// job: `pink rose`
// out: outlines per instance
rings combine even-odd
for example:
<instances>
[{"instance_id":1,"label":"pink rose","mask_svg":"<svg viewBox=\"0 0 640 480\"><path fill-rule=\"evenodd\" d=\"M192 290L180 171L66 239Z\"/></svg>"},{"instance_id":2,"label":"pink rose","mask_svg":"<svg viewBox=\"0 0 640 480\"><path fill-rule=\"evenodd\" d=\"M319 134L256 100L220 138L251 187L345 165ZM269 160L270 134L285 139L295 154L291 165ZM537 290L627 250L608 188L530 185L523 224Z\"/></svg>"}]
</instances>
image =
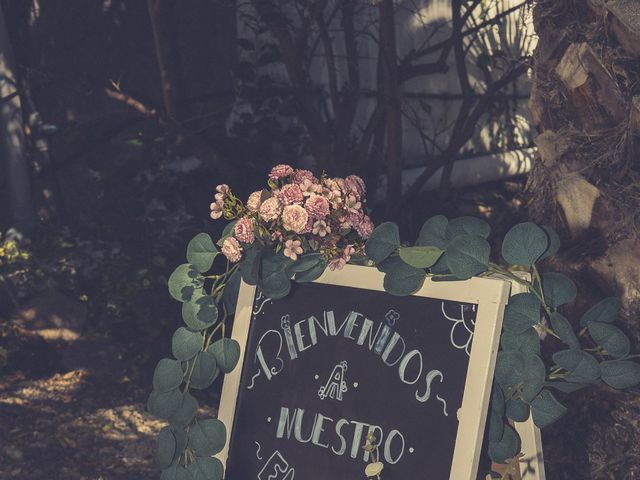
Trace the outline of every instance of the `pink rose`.
<instances>
[{"instance_id":1,"label":"pink rose","mask_svg":"<svg viewBox=\"0 0 640 480\"><path fill-rule=\"evenodd\" d=\"M256 191L251 194L248 199L246 205L248 210L253 213L257 213L261 205L262 201L261 196L262 198L262 191Z\"/></svg>"},{"instance_id":2,"label":"pink rose","mask_svg":"<svg viewBox=\"0 0 640 480\"><path fill-rule=\"evenodd\" d=\"M317 180L311 171L299 169L294 171L292 179L294 183L299 184L303 183L304 180L308 180L313 183L317 183Z\"/></svg>"},{"instance_id":3,"label":"pink rose","mask_svg":"<svg viewBox=\"0 0 640 480\"><path fill-rule=\"evenodd\" d=\"M277 219L279 215L282 210L282 206L279 200L275 197L271 197L262 203L259 209L259 213L261 217L265 220L269 221Z\"/></svg>"},{"instance_id":4,"label":"pink rose","mask_svg":"<svg viewBox=\"0 0 640 480\"><path fill-rule=\"evenodd\" d=\"M246 244L252 244L255 239L255 228L253 219L246 217L242 217L236 224L234 228L234 234L237 239L242 242Z\"/></svg>"},{"instance_id":5,"label":"pink rose","mask_svg":"<svg viewBox=\"0 0 640 480\"><path fill-rule=\"evenodd\" d=\"M286 177L293 174L294 170L290 165L280 164L273 167L269 175L269 179L275 180L281 178Z\"/></svg>"},{"instance_id":6,"label":"pink rose","mask_svg":"<svg viewBox=\"0 0 640 480\"><path fill-rule=\"evenodd\" d=\"M297 233L302 233L306 228L309 218L307 211L301 205L289 205L284 208L282 215L283 227L287 230Z\"/></svg>"},{"instance_id":7,"label":"pink rose","mask_svg":"<svg viewBox=\"0 0 640 480\"><path fill-rule=\"evenodd\" d=\"M276 195L283 205L299 204L303 202L304 198L302 191L299 185L295 184L287 184L282 187Z\"/></svg>"},{"instance_id":8,"label":"pink rose","mask_svg":"<svg viewBox=\"0 0 640 480\"><path fill-rule=\"evenodd\" d=\"M328 200L324 196L316 195L311 195L305 203L305 208L308 213L312 218L317 219L322 219L329 215L330 205Z\"/></svg>"},{"instance_id":9,"label":"pink rose","mask_svg":"<svg viewBox=\"0 0 640 480\"><path fill-rule=\"evenodd\" d=\"M223 211L222 204L219 202L215 202L210 204L210 212L211 210L210 216L213 220L217 220L218 219L223 215Z\"/></svg>"},{"instance_id":10,"label":"pink rose","mask_svg":"<svg viewBox=\"0 0 640 480\"><path fill-rule=\"evenodd\" d=\"M240 244L236 238L229 236L223 241L222 252L229 261L234 263L237 262L241 259L242 252L242 248Z\"/></svg>"},{"instance_id":11,"label":"pink rose","mask_svg":"<svg viewBox=\"0 0 640 480\"><path fill-rule=\"evenodd\" d=\"M303 250L301 246L301 242L297 240L288 240L285 242L285 246L283 254L287 257L294 261L296 261L299 255L303 253Z\"/></svg>"}]
</instances>

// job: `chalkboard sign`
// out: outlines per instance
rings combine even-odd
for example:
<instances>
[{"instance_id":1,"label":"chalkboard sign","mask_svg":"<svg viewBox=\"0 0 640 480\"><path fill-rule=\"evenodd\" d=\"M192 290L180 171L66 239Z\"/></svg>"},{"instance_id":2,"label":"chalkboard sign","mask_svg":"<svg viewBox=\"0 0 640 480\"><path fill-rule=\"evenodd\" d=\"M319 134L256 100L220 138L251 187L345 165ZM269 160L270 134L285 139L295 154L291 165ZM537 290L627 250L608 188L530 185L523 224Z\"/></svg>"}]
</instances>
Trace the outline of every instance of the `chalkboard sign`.
<instances>
[{"instance_id":1,"label":"chalkboard sign","mask_svg":"<svg viewBox=\"0 0 640 480\"><path fill-rule=\"evenodd\" d=\"M315 283L297 284L286 298L277 300L266 299L258 289L242 284L232 337L242 346L242 359L236 370L225 378L219 417L228 427L228 447L218 456L226 466L226 480L365 480L364 467L371 461L369 452L362 448L369 432L379 440L378 456L384 464L383 480L451 480L476 479L504 307L508 298L510 283L498 279L476 278L459 282L434 282L429 279L417 294L398 298L383 291L383 275L371 267L346 266L342 271L327 271Z\"/></svg>"}]
</instances>

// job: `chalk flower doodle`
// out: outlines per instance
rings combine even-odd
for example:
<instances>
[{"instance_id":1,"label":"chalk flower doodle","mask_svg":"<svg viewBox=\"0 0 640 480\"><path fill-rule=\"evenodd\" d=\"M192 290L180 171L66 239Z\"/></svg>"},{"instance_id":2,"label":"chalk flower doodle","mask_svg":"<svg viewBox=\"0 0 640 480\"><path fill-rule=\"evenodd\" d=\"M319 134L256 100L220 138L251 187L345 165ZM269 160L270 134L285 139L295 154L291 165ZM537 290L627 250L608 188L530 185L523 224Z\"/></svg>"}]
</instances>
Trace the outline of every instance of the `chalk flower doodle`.
<instances>
[{"instance_id":1,"label":"chalk flower doodle","mask_svg":"<svg viewBox=\"0 0 640 480\"><path fill-rule=\"evenodd\" d=\"M396 322L400 319L400 314L396 311L392 309L390 310L389 310L385 316L386 321L389 326L395 326Z\"/></svg>"},{"instance_id":2,"label":"chalk flower doodle","mask_svg":"<svg viewBox=\"0 0 640 480\"><path fill-rule=\"evenodd\" d=\"M453 323L450 335L450 340L453 347L460 350L464 350L469 357L475 328L475 312L476 306L460 305L458 315L451 312L447 313L447 302L442 302L441 308L444 317Z\"/></svg>"},{"instance_id":3,"label":"chalk flower doodle","mask_svg":"<svg viewBox=\"0 0 640 480\"><path fill-rule=\"evenodd\" d=\"M295 474L295 469L287 462L279 451L275 451L267 461L258 474L257 480L294 480Z\"/></svg>"}]
</instances>

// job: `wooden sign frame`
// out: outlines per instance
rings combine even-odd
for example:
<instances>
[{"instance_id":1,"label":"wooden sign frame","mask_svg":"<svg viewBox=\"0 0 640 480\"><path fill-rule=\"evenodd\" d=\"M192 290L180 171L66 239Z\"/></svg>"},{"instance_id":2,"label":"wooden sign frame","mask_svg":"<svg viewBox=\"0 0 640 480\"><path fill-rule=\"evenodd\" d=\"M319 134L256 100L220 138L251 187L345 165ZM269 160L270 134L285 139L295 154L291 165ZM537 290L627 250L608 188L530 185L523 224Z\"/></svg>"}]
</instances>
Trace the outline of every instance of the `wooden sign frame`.
<instances>
[{"instance_id":1,"label":"wooden sign frame","mask_svg":"<svg viewBox=\"0 0 640 480\"><path fill-rule=\"evenodd\" d=\"M449 480L475 480L479 463L490 398L497 352L499 345L504 309L510 295L511 283L503 279L474 277L468 280L451 282L437 282L428 277L419 291L414 296L434 298L441 300L474 304L478 305L475 328L465 385L462 406L458 412L459 424ZM245 357L247 341L249 337L256 287L248 285L243 282L241 286L236 311L232 336L240 344L241 352L239 362L234 371L225 376L218 418L227 426L227 440L224 449L216 456L226 467ZM384 292L383 282L384 274L372 267L346 265L341 271L326 270L315 283L364 289Z\"/></svg>"}]
</instances>

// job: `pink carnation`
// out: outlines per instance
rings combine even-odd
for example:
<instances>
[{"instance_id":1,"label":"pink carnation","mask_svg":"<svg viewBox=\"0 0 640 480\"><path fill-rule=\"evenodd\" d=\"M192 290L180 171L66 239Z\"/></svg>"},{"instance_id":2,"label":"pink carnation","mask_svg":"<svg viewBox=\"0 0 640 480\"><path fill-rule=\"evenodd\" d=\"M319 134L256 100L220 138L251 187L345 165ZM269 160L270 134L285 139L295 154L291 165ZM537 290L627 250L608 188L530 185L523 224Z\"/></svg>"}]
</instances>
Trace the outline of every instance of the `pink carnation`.
<instances>
[{"instance_id":1,"label":"pink carnation","mask_svg":"<svg viewBox=\"0 0 640 480\"><path fill-rule=\"evenodd\" d=\"M293 174L294 170L290 165L280 164L273 167L269 175L269 179L275 180L281 178L286 177Z\"/></svg>"},{"instance_id":2,"label":"pink carnation","mask_svg":"<svg viewBox=\"0 0 640 480\"><path fill-rule=\"evenodd\" d=\"M275 197L271 197L262 203L259 209L259 213L263 219L269 221L277 219L279 215L282 210L282 206L279 200Z\"/></svg>"},{"instance_id":3,"label":"pink carnation","mask_svg":"<svg viewBox=\"0 0 640 480\"><path fill-rule=\"evenodd\" d=\"M287 230L297 233L303 233L306 229L309 218L307 211L301 205L289 205L284 208L282 215L283 227Z\"/></svg>"},{"instance_id":4,"label":"pink carnation","mask_svg":"<svg viewBox=\"0 0 640 480\"><path fill-rule=\"evenodd\" d=\"M311 171L299 169L294 171L292 179L294 183L299 184L303 183L304 180L308 180L313 183L317 183L317 180Z\"/></svg>"},{"instance_id":5,"label":"pink carnation","mask_svg":"<svg viewBox=\"0 0 640 480\"><path fill-rule=\"evenodd\" d=\"M345 178L345 185L349 192L355 194L358 198L362 198L366 192L366 188L364 180L360 177L355 175L351 175Z\"/></svg>"},{"instance_id":6,"label":"pink carnation","mask_svg":"<svg viewBox=\"0 0 640 480\"><path fill-rule=\"evenodd\" d=\"M330 205L328 200L324 196L316 195L311 195L305 203L305 208L308 213L312 218L317 219L322 219L329 215Z\"/></svg>"},{"instance_id":7,"label":"pink carnation","mask_svg":"<svg viewBox=\"0 0 640 480\"><path fill-rule=\"evenodd\" d=\"M229 236L223 241L222 252L225 256L230 262L238 262L241 258L242 253L242 248L240 244L236 238Z\"/></svg>"},{"instance_id":8,"label":"pink carnation","mask_svg":"<svg viewBox=\"0 0 640 480\"><path fill-rule=\"evenodd\" d=\"M367 215L363 215L358 223L354 225L355 228L359 235L364 239L368 239L372 232L374 228L373 222L371 220Z\"/></svg>"},{"instance_id":9,"label":"pink carnation","mask_svg":"<svg viewBox=\"0 0 640 480\"><path fill-rule=\"evenodd\" d=\"M246 244L252 244L255 239L255 228L253 219L246 217L242 217L236 224L234 228L234 234L237 239L242 242Z\"/></svg>"},{"instance_id":10,"label":"pink carnation","mask_svg":"<svg viewBox=\"0 0 640 480\"><path fill-rule=\"evenodd\" d=\"M276 195L283 205L299 204L303 202L304 198L302 191L299 185L295 184L286 184L282 188Z\"/></svg>"},{"instance_id":11,"label":"pink carnation","mask_svg":"<svg viewBox=\"0 0 640 480\"><path fill-rule=\"evenodd\" d=\"M247 205L246 205L248 210L254 213L258 212L262 202L262 191L257 191L252 193L249 197L247 201Z\"/></svg>"}]
</instances>

